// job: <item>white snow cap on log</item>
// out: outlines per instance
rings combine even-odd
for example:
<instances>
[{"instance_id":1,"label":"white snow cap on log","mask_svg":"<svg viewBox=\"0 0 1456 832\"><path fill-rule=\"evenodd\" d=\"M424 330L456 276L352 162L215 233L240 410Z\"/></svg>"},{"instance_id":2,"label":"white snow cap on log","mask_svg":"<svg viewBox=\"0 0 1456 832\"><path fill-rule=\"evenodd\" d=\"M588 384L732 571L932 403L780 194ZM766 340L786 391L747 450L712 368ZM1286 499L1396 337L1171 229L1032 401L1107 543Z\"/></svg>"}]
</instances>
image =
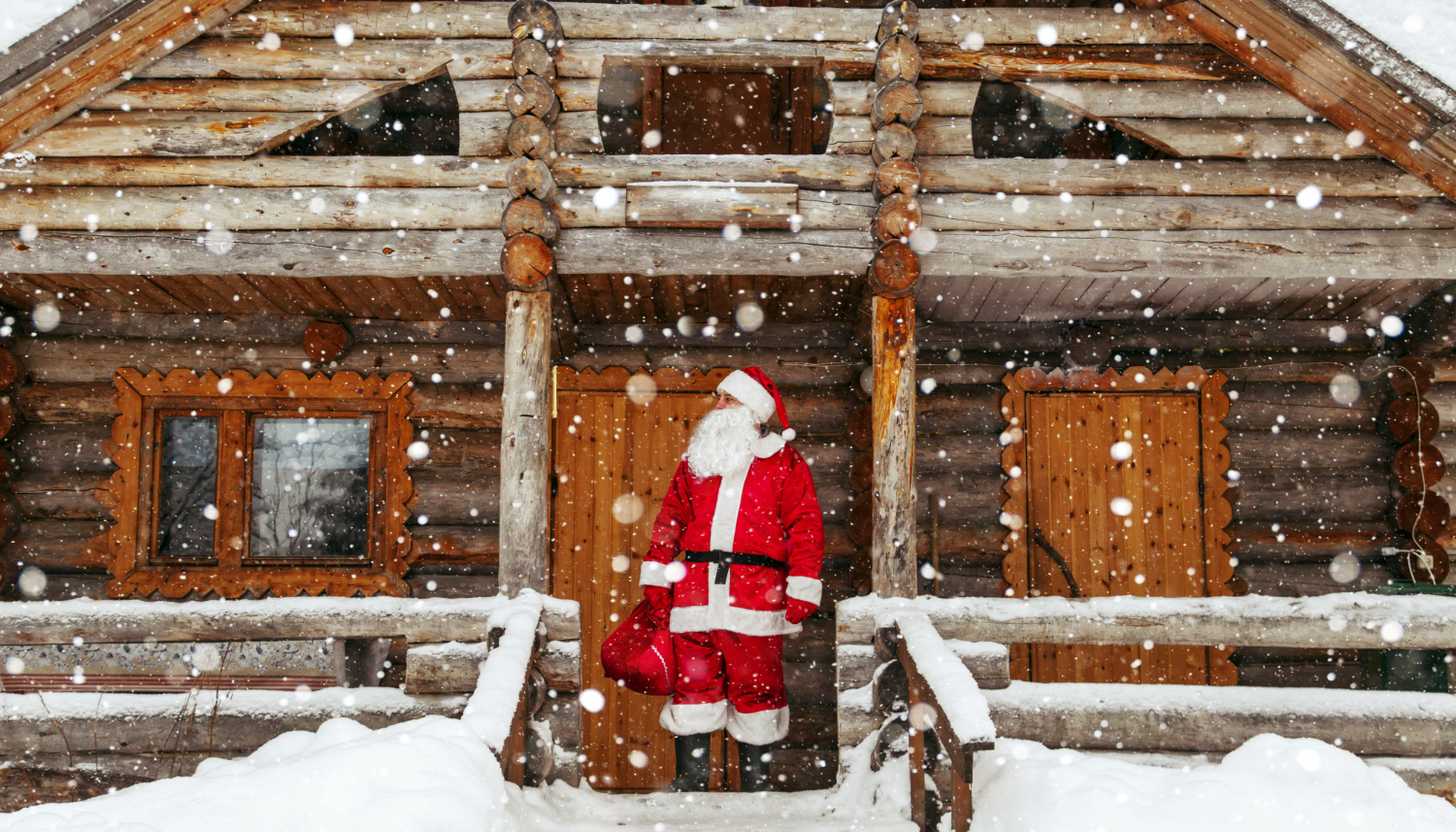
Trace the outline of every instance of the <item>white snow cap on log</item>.
<instances>
[{"instance_id":1,"label":"white snow cap on log","mask_svg":"<svg viewBox=\"0 0 1456 832\"><path fill-rule=\"evenodd\" d=\"M972 674L946 644L925 614L917 612L901 612L893 615L906 647L918 671L925 679L947 719L957 741L962 744L995 741L995 728L990 716L989 707Z\"/></svg>"}]
</instances>

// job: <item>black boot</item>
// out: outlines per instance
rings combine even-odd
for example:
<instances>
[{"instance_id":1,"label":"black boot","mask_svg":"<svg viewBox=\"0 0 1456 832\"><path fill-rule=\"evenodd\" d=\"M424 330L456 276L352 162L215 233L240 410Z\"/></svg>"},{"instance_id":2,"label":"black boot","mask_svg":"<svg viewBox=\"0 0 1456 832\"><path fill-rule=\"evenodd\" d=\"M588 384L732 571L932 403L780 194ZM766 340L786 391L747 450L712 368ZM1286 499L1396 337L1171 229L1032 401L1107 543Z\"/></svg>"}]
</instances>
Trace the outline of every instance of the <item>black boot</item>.
<instances>
[{"instance_id":1,"label":"black boot","mask_svg":"<svg viewBox=\"0 0 1456 832\"><path fill-rule=\"evenodd\" d=\"M767 791L770 781L770 747L766 745L751 745L738 742L740 791L745 792Z\"/></svg>"},{"instance_id":2,"label":"black boot","mask_svg":"<svg viewBox=\"0 0 1456 832\"><path fill-rule=\"evenodd\" d=\"M675 737L676 760L675 765L676 775L670 786L670 790L675 792L706 791L708 786L710 763L709 746L711 734L702 733Z\"/></svg>"}]
</instances>

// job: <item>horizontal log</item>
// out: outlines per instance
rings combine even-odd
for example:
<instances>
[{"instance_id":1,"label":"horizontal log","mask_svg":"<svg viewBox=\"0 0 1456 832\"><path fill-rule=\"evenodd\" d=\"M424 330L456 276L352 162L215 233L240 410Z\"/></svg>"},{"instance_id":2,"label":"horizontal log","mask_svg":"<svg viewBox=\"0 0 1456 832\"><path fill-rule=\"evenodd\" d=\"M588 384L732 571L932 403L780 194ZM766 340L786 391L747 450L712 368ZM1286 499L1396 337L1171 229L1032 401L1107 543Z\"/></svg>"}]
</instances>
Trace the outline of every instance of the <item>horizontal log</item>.
<instances>
[{"instance_id":1,"label":"horizontal log","mask_svg":"<svg viewBox=\"0 0 1456 832\"><path fill-rule=\"evenodd\" d=\"M514 120L508 112L462 112L459 117L460 133L459 151L464 156L517 156L508 145L510 127ZM582 111L562 113L550 131L556 151L563 154L585 154L602 153L603 147L595 112Z\"/></svg>"},{"instance_id":2,"label":"horizontal log","mask_svg":"<svg viewBox=\"0 0 1456 832\"><path fill-rule=\"evenodd\" d=\"M992 640L1001 643L1138 645L1148 641L1161 645L1375 649L1444 649L1456 643L1456 599L1353 594L1319 598L1274 599L1254 597L1163 598L1123 596L1081 599L1052 598L920 599L915 600L858 598L840 602L836 615L838 643L870 644L877 617L904 607L927 613L943 638L970 641ZM1403 625L1398 638L1388 639L1391 620ZM1334 618L1345 621L1343 629L1329 626Z\"/></svg>"},{"instance_id":3,"label":"horizontal log","mask_svg":"<svg viewBox=\"0 0 1456 832\"><path fill-rule=\"evenodd\" d=\"M1383 548L1398 543L1396 533L1387 522L1314 526L1300 518L1293 518L1285 522L1242 522L1230 524L1227 529L1230 540L1230 550L1241 563L1313 561L1327 565L1337 555L1349 553L1366 560L1381 556Z\"/></svg>"},{"instance_id":4,"label":"horizontal log","mask_svg":"<svg viewBox=\"0 0 1456 832\"><path fill-rule=\"evenodd\" d=\"M979 689L1001 689L1010 685L1009 664L1009 653L1004 645L992 642L964 642L951 640L946 644L971 673ZM837 647L835 654L838 690L845 690L868 684L881 662L876 656L872 645L842 644Z\"/></svg>"},{"instance_id":5,"label":"horizontal log","mask_svg":"<svg viewBox=\"0 0 1456 832\"><path fill-rule=\"evenodd\" d=\"M278 704L280 694L275 691L236 691L142 695L102 694L115 707L98 709L96 693L49 693L44 695L22 694L10 697L12 704L1 712L0 751L7 759L22 759L33 754L82 753L90 749L127 753L210 751L219 754L246 754L282 733L295 730L315 730L326 720L345 716L373 729L432 714L458 717L466 702L463 696L411 697L396 691L396 695L359 697L346 688L326 688L281 708Z\"/></svg>"},{"instance_id":6,"label":"horizontal log","mask_svg":"<svg viewBox=\"0 0 1456 832\"><path fill-rule=\"evenodd\" d=\"M411 571L406 580L410 587L410 595L416 598L459 600L494 596L499 593L499 584L495 570L482 570L469 574L424 574Z\"/></svg>"},{"instance_id":7,"label":"horizontal log","mask_svg":"<svg viewBox=\"0 0 1456 832\"><path fill-rule=\"evenodd\" d=\"M1350 142L1347 131L1326 122L1311 123L1301 119L1275 120L1209 119L1162 119L1118 118L1111 121L1117 128L1170 155L1187 158L1215 157L1230 158L1267 158L1280 159L1375 158L1381 154L1365 142Z\"/></svg>"},{"instance_id":8,"label":"horizontal log","mask_svg":"<svg viewBox=\"0 0 1456 832\"><path fill-rule=\"evenodd\" d=\"M231 112L118 112L73 117L49 129L20 149L40 157L127 156L249 156L277 146L323 122L329 117L329 113Z\"/></svg>"},{"instance_id":9,"label":"horizontal log","mask_svg":"<svg viewBox=\"0 0 1456 832\"><path fill-rule=\"evenodd\" d=\"M341 46L331 38L283 38L277 49L259 50L253 42L204 36L142 69L136 77L155 79L222 78L390 80L417 76L420 67L447 66L452 79L512 78L511 40L469 38L438 42L424 39L377 40ZM1019 79L1217 81L1250 79L1253 73L1214 48L1197 44L1168 48L1152 46L1025 46L992 45L970 52L953 45L928 44L922 47L923 77L934 79ZM600 78L607 59L636 60L669 57L674 63L753 68L769 63L808 65L817 62L835 78L860 79L871 77L875 54L874 45L860 41L837 43L772 41L720 42L662 39L630 41L580 39L568 42L553 56L559 78Z\"/></svg>"},{"instance_id":10,"label":"horizontal log","mask_svg":"<svg viewBox=\"0 0 1456 832\"><path fill-rule=\"evenodd\" d=\"M1332 522L1374 521L1384 517L1393 509L1394 501L1389 480L1381 470L1353 471L1338 474L1332 471L1304 472L1276 469L1241 470L1234 498L1233 516L1236 521L1260 521L1277 522L1294 518Z\"/></svg>"},{"instance_id":11,"label":"horizontal log","mask_svg":"<svg viewBox=\"0 0 1456 832\"><path fill-rule=\"evenodd\" d=\"M11 435L9 442L9 450L19 471L31 473L86 475L108 472L113 469L104 446L110 438L110 425L103 421L75 423L50 423L36 422L24 424Z\"/></svg>"},{"instance_id":12,"label":"horizontal log","mask_svg":"<svg viewBox=\"0 0 1456 832\"><path fill-rule=\"evenodd\" d=\"M101 521L49 520L29 520L22 523L10 541L0 546L0 551L9 562L36 566L47 572L71 573L102 570L104 565L101 558L88 550L90 541L109 527L109 523Z\"/></svg>"},{"instance_id":13,"label":"horizontal log","mask_svg":"<svg viewBox=\"0 0 1456 832\"><path fill-rule=\"evenodd\" d=\"M237 641L281 639L403 637L413 644L474 640L490 630L492 620L512 599L495 595L460 600L371 597L354 599L345 607L320 603L311 598L280 598L263 600L201 601L161 604L141 600L107 601L103 605L19 602L0 604L0 644L66 644L79 637L88 643L117 643L149 641ZM579 611L574 602L547 598L542 616L548 640L580 640Z\"/></svg>"},{"instance_id":14,"label":"horizontal log","mask_svg":"<svg viewBox=\"0 0 1456 832\"><path fill-rule=\"evenodd\" d=\"M465 525L452 525L432 522L423 526L416 525L411 528L416 559L411 571L418 574L454 574L464 571L486 573L499 561L499 535L497 526L480 523Z\"/></svg>"},{"instance_id":15,"label":"horizontal log","mask_svg":"<svg viewBox=\"0 0 1456 832\"><path fill-rule=\"evenodd\" d=\"M405 662L405 691L412 695L473 693L478 683L480 664L485 660L488 650L484 643L469 643L454 642L442 644L414 645L409 648ZM574 692L580 689L580 641L555 642L549 642L537 655L533 666L543 673L548 688L562 692Z\"/></svg>"},{"instance_id":16,"label":"horizontal log","mask_svg":"<svg viewBox=\"0 0 1456 832\"><path fill-rule=\"evenodd\" d=\"M1060 107L1098 119L1121 117L1150 118L1248 119L1302 119L1316 115L1305 104L1276 86L1262 81L1230 83L1175 82L1145 83L1029 81L1019 85Z\"/></svg>"},{"instance_id":17,"label":"horizontal log","mask_svg":"<svg viewBox=\"0 0 1456 832\"><path fill-rule=\"evenodd\" d=\"M62 411L68 401L91 413L99 407L94 400L82 402L101 393L69 387L49 387L49 383L106 382L107 388L117 368L127 366L164 372L177 368L221 372L236 369L276 372L300 368L307 359L300 344L261 344L241 351L236 344L204 341L195 342L69 338L54 339L38 338L15 343L14 348L37 383L21 391L21 409L41 407ZM498 384L501 371L500 347L489 346L425 344L386 344L365 348L357 346L338 362L337 369L369 374L383 368L406 369L416 374L416 397L424 396L428 405L440 398L429 393L431 374L440 373L448 396L484 379ZM484 401L500 397L481 388L478 398ZM39 393L33 388L45 386L49 388ZM115 397L113 387L107 398Z\"/></svg>"},{"instance_id":18,"label":"horizontal log","mask_svg":"<svg viewBox=\"0 0 1456 832\"><path fill-rule=\"evenodd\" d=\"M26 520L69 520L90 521L107 520L111 516L98 499L108 486L109 475L32 474L17 477L10 483L17 511Z\"/></svg>"},{"instance_id":19,"label":"horizontal log","mask_svg":"<svg viewBox=\"0 0 1456 832\"><path fill-rule=\"evenodd\" d=\"M925 115L936 116L958 116L969 117L972 113L979 94L979 84L975 82L923 81L915 86L921 97ZM831 102L836 123L845 116L869 116L878 87L870 80L853 81L835 79L831 83Z\"/></svg>"},{"instance_id":20,"label":"horizontal log","mask_svg":"<svg viewBox=\"0 0 1456 832\"><path fill-rule=\"evenodd\" d=\"M1328 564L1314 562L1281 563L1277 562L1241 563L1236 569L1236 573L1246 584L1249 594L1270 597L1310 597L1337 593L1366 592L1388 585L1395 577L1395 572L1388 560L1361 562L1358 574L1348 580L1335 580Z\"/></svg>"},{"instance_id":21,"label":"horizontal log","mask_svg":"<svg viewBox=\"0 0 1456 832\"><path fill-rule=\"evenodd\" d=\"M1372 475L1387 468L1393 455L1389 440L1373 431L1306 431L1286 430L1279 433L1264 431L1234 431L1229 433L1226 441L1230 450L1232 467L1242 471L1246 468L1272 471L1276 469L1319 470L1336 469L1367 471Z\"/></svg>"},{"instance_id":22,"label":"horizontal log","mask_svg":"<svg viewBox=\"0 0 1456 832\"><path fill-rule=\"evenodd\" d=\"M1230 393L1238 393L1230 405L1230 412L1224 423L1232 430L1253 431L1275 428L1299 430L1322 429L1375 429L1380 412L1379 396L1363 395L1351 404L1341 404L1332 398L1327 384L1284 383L1271 381L1239 383L1228 387Z\"/></svg>"},{"instance_id":23,"label":"horizontal log","mask_svg":"<svg viewBox=\"0 0 1456 832\"><path fill-rule=\"evenodd\" d=\"M929 278L1000 277L1024 280L1119 276L1176 279L1225 279L1231 274L1260 279L1319 279L1336 272L1346 279L1422 279L1456 269L1456 253L1443 244L1444 231L1378 230L1371 231L1241 232L1219 231L1149 232L942 232L934 250L920 256L921 274ZM242 267L252 275L414 277L421 273L443 276L479 276L499 273L500 234L422 231L404 235L376 232L240 232L233 234L224 259L194 235L160 232L52 232L28 243L0 249L0 274L60 274L73 273L191 275ZM866 234L849 231L780 232L751 230L735 241L715 232L602 229L567 229L555 249L560 274L637 273L820 276L861 274L871 257L873 242ZM320 249L341 252L346 259L317 257Z\"/></svg>"},{"instance_id":24,"label":"horizontal log","mask_svg":"<svg viewBox=\"0 0 1456 832\"><path fill-rule=\"evenodd\" d=\"M625 224L634 227L722 228L730 223L742 228L791 228L791 218L799 214L799 189L797 185L773 183L746 183L731 185L707 185L700 182L652 183L627 185L625 195Z\"/></svg>"},{"instance_id":25,"label":"horizontal log","mask_svg":"<svg viewBox=\"0 0 1456 832\"><path fill-rule=\"evenodd\" d=\"M428 524L467 525L481 523L494 524L499 514L499 476L492 478L479 478L469 472L450 469L435 470L426 468L413 473L414 496L410 504L418 522L422 518L428 518Z\"/></svg>"},{"instance_id":26,"label":"horizontal log","mask_svg":"<svg viewBox=\"0 0 1456 832\"><path fill-rule=\"evenodd\" d=\"M1456 206L1445 200L1378 200L1325 198L1317 211L1300 207L1292 197L1193 197L1091 196L1066 198L1052 195L1014 196L959 192L922 194L917 201L923 212L926 226L936 231L1075 230L1305 229L1456 228ZM869 224L878 203L871 194L852 191L805 191L799 197L803 229L862 228Z\"/></svg>"},{"instance_id":27,"label":"horizontal log","mask_svg":"<svg viewBox=\"0 0 1456 832\"><path fill-rule=\"evenodd\" d=\"M770 35L774 41L863 42L880 20L879 9L768 7L723 8L656 6L634 11L632 19L624 22L619 10L595 3L562 2L552 3L566 35L577 38L641 37L703 40L762 39ZM414 4L407 2L374 2L366 9L321 6L301 0L270 0L250 6L246 14L235 16L212 33L230 37L260 37L268 31L285 37L332 37L336 24L347 21L362 38L509 38L505 9L486 5L463 16L455 3L433 0ZM1077 9L960 8L922 10L919 15L920 42L959 44L974 32L987 44L1035 44L1042 41L1041 26L1055 26L1059 44L1199 43L1200 39L1188 28L1160 13L1137 11L1117 13L1109 9Z\"/></svg>"},{"instance_id":28,"label":"horizontal log","mask_svg":"<svg viewBox=\"0 0 1456 832\"><path fill-rule=\"evenodd\" d=\"M170 111L294 112L298 113L343 112L401 86L400 81L343 81L194 79L190 80L140 80L128 82L110 91L88 105L90 111L125 110L135 112ZM504 109L503 100L501 106L490 109Z\"/></svg>"},{"instance_id":29,"label":"horizontal log","mask_svg":"<svg viewBox=\"0 0 1456 832\"><path fill-rule=\"evenodd\" d=\"M84 316L65 317L47 334L51 337L90 336L129 339L179 340L193 342L208 340L225 341L233 344L290 343L301 340L307 329L317 319L310 315L259 314L193 314L181 315L149 312L87 309ZM435 341L455 345L503 345L503 326L497 322L476 320L444 319L409 321L352 318L339 320L349 329L356 345L389 344L416 344L422 341Z\"/></svg>"},{"instance_id":30,"label":"horizontal log","mask_svg":"<svg viewBox=\"0 0 1456 832\"><path fill-rule=\"evenodd\" d=\"M1305 695L1286 689L1160 685L1095 684L1074 686L1045 683L1014 682L1007 689L985 693L998 736L1032 739L1052 747L1098 748L1143 751L1230 751L1257 735L1268 733L1325 740L1353 753L1426 756L1445 754L1456 738L1456 700L1448 695L1385 691L1312 691Z\"/></svg>"},{"instance_id":31,"label":"horizontal log","mask_svg":"<svg viewBox=\"0 0 1456 832\"><path fill-rule=\"evenodd\" d=\"M967 156L973 153L970 116L925 116L915 126L913 132L916 140L913 155L917 157L949 155L954 156ZM834 154L870 154L874 145L877 133L867 116L835 115L829 136L827 152Z\"/></svg>"},{"instance_id":32,"label":"horizontal log","mask_svg":"<svg viewBox=\"0 0 1456 832\"><path fill-rule=\"evenodd\" d=\"M1313 183L1328 197L1436 197L1440 193L1394 165L1376 160L1208 160L1194 166L1173 161L1135 160L1119 166L1102 160L977 159L965 157L936 157L921 164L924 191L1038 194L1216 196L1292 196ZM43 159L29 165L0 167L0 183L36 186L156 187L189 185L243 187L504 187L509 159L428 157L409 165L388 157L302 157L266 156L253 159L161 158ZM864 158L821 155L665 155L562 158L552 163L556 179L564 187L624 186L635 181L700 179L710 170L722 181L776 181L829 190L869 190L873 180L873 165Z\"/></svg>"},{"instance_id":33,"label":"horizontal log","mask_svg":"<svg viewBox=\"0 0 1456 832\"><path fill-rule=\"evenodd\" d=\"M1383 336L1366 334L1368 327L1362 322L1339 320L1186 320L1170 321L1153 319L1134 322L1098 321L993 323L917 321L917 344L923 355L932 350L957 349L963 354L977 352L1041 353L1050 346L1074 339L1080 344L1108 352L1156 349L1161 353L1193 352L1202 349L1242 353L1263 349L1284 352L1296 348L1302 351L1327 351L1338 347L1357 352L1370 352L1384 346ZM1336 346L1329 335L1335 325L1347 329L1344 341ZM1319 388L1328 399L1328 386Z\"/></svg>"}]
</instances>

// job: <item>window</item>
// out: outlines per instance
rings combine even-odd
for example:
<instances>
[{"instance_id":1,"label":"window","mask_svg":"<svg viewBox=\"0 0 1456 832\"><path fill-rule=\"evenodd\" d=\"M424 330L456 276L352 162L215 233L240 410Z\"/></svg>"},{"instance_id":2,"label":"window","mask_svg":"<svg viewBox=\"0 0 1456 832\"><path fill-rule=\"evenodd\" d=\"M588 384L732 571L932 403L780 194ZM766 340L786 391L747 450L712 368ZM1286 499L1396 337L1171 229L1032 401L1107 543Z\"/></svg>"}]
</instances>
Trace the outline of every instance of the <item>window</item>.
<instances>
[{"instance_id":1,"label":"window","mask_svg":"<svg viewBox=\"0 0 1456 832\"><path fill-rule=\"evenodd\" d=\"M604 151L609 154L799 154L824 153L828 144L832 117L829 85L816 68L768 65L720 66L609 60L604 68L598 96L598 110Z\"/></svg>"},{"instance_id":2,"label":"window","mask_svg":"<svg viewBox=\"0 0 1456 832\"><path fill-rule=\"evenodd\" d=\"M367 377L341 372L331 377L288 371L277 377L234 371L221 376L180 371L145 374L127 367L116 374L118 415L112 434L113 458L119 469L109 484L114 525L103 537L113 577L107 592L114 597L161 597L323 594L407 594L403 577L411 551L406 503L413 489L407 472L411 381L409 373Z\"/></svg>"},{"instance_id":3,"label":"window","mask_svg":"<svg viewBox=\"0 0 1456 832\"><path fill-rule=\"evenodd\" d=\"M983 81L973 109L972 122L972 144L975 156L982 158L1049 158L1114 159L1121 156L1136 160L1161 158L1162 154L1149 145L1112 127L1063 108L1016 84Z\"/></svg>"},{"instance_id":4,"label":"window","mask_svg":"<svg viewBox=\"0 0 1456 832\"><path fill-rule=\"evenodd\" d=\"M442 73L419 83L407 85L346 111L298 136L272 151L277 155L327 156L339 155L412 156L417 154L454 156L458 154L460 143L460 124L458 100L449 75Z\"/></svg>"}]
</instances>

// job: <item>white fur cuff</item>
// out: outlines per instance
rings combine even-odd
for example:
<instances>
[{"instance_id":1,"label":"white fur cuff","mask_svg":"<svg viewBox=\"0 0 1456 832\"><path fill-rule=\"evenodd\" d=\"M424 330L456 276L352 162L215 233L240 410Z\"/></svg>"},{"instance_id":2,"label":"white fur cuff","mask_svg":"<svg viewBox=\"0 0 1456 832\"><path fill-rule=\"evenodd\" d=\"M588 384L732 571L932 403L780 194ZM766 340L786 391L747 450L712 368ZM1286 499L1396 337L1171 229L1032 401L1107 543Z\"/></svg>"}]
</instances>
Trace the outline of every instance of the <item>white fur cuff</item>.
<instances>
[{"instance_id":1,"label":"white fur cuff","mask_svg":"<svg viewBox=\"0 0 1456 832\"><path fill-rule=\"evenodd\" d=\"M662 709L659 720L661 727L678 736L713 732L725 728L728 720L728 704L725 699L716 702L692 704L676 704L669 701Z\"/></svg>"},{"instance_id":2,"label":"white fur cuff","mask_svg":"<svg viewBox=\"0 0 1456 832\"><path fill-rule=\"evenodd\" d=\"M788 734L789 724L789 710L786 706L781 708L747 713L743 713L730 709L727 716L727 730L738 742L753 745L768 745L783 739Z\"/></svg>"},{"instance_id":3,"label":"white fur cuff","mask_svg":"<svg viewBox=\"0 0 1456 832\"><path fill-rule=\"evenodd\" d=\"M666 571L668 564L652 561L643 561L640 572L639 585L644 586L655 586L666 587L670 586Z\"/></svg>"},{"instance_id":4,"label":"white fur cuff","mask_svg":"<svg viewBox=\"0 0 1456 832\"><path fill-rule=\"evenodd\" d=\"M819 579L800 576L788 576L787 581L786 594L792 598L816 605L820 605L822 597L822 583Z\"/></svg>"}]
</instances>

